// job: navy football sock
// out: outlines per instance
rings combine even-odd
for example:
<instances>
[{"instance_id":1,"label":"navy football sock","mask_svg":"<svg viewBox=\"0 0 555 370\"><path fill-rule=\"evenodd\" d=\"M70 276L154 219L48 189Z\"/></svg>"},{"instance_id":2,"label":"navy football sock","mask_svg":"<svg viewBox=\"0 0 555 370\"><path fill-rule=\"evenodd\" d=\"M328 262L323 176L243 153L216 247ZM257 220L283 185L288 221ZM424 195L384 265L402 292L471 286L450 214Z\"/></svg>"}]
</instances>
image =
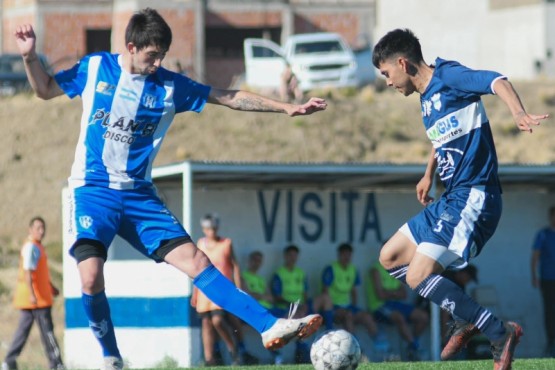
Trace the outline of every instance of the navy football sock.
<instances>
[{"instance_id":1,"label":"navy football sock","mask_svg":"<svg viewBox=\"0 0 555 370\"><path fill-rule=\"evenodd\" d=\"M102 348L104 357L108 356L112 356L121 358L117 345L114 329L110 314L110 310L107 298L104 291L91 296L82 292L82 301L84 309L89 321L89 325Z\"/></svg>"},{"instance_id":2,"label":"navy football sock","mask_svg":"<svg viewBox=\"0 0 555 370\"><path fill-rule=\"evenodd\" d=\"M390 275L400 281L406 285L407 285L406 280L406 274L408 269L408 265L401 265L387 270Z\"/></svg>"},{"instance_id":3,"label":"navy football sock","mask_svg":"<svg viewBox=\"0 0 555 370\"><path fill-rule=\"evenodd\" d=\"M420 295L439 305L443 309L449 312L453 315L475 325L490 341L496 341L502 338L506 332L502 321L497 318L488 310L478 304L474 301L457 285L448 279L436 274L432 274L419 284L415 291Z\"/></svg>"},{"instance_id":4,"label":"navy football sock","mask_svg":"<svg viewBox=\"0 0 555 370\"><path fill-rule=\"evenodd\" d=\"M222 308L238 317L250 325L260 333L264 332L272 326L277 320L273 315L250 296L236 287L232 282L223 275L211 264L199 274L193 281L194 285L206 295L209 299Z\"/></svg>"}]
</instances>

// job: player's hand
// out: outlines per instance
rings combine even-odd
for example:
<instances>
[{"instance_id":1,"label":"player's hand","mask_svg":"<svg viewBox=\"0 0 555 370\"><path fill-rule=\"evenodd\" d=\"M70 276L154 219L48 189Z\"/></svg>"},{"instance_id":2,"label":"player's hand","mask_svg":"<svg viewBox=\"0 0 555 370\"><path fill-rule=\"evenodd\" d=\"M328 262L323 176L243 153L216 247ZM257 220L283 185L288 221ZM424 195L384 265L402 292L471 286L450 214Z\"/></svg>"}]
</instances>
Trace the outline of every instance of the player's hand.
<instances>
[{"instance_id":1,"label":"player's hand","mask_svg":"<svg viewBox=\"0 0 555 370\"><path fill-rule=\"evenodd\" d=\"M434 198L430 197L429 194L430 189L431 191L432 183L432 179L427 176L425 176L417 183L416 187L416 191L417 199L422 205L426 206L433 202Z\"/></svg>"},{"instance_id":2,"label":"player's hand","mask_svg":"<svg viewBox=\"0 0 555 370\"><path fill-rule=\"evenodd\" d=\"M548 114L540 115L531 115L523 111L521 111L514 116L515 123L520 131L528 132L532 133L532 127L540 125L540 121L548 118L549 116Z\"/></svg>"},{"instance_id":3,"label":"player's hand","mask_svg":"<svg viewBox=\"0 0 555 370\"><path fill-rule=\"evenodd\" d=\"M30 300L31 305L36 305L37 303L37 299L35 295L31 295L29 300Z\"/></svg>"},{"instance_id":4,"label":"player's hand","mask_svg":"<svg viewBox=\"0 0 555 370\"><path fill-rule=\"evenodd\" d=\"M321 98L315 98L313 97L307 102L301 105L292 105L290 110L286 111L289 116L309 115L315 112L325 110L327 106L327 104L325 100Z\"/></svg>"},{"instance_id":5,"label":"player's hand","mask_svg":"<svg viewBox=\"0 0 555 370\"><path fill-rule=\"evenodd\" d=\"M32 56L35 52L36 37L33 28L30 24L25 24L17 27L14 34L16 38L16 43L18 47L20 53L24 58L28 56Z\"/></svg>"}]
</instances>

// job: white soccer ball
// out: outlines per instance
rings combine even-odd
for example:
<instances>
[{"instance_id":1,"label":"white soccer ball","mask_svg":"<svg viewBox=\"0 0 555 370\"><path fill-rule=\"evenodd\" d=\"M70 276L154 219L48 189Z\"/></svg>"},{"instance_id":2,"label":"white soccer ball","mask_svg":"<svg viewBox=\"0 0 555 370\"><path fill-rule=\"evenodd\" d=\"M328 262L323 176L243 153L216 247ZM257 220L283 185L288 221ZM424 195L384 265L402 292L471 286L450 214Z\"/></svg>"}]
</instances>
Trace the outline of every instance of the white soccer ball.
<instances>
[{"instance_id":1,"label":"white soccer ball","mask_svg":"<svg viewBox=\"0 0 555 370\"><path fill-rule=\"evenodd\" d=\"M361 357L361 351L359 343L353 335L344 330L334 330L325 333L312 344L310 354L312 364L316 370L352 370L357 368Z\"/></svg>"}]
</instances>

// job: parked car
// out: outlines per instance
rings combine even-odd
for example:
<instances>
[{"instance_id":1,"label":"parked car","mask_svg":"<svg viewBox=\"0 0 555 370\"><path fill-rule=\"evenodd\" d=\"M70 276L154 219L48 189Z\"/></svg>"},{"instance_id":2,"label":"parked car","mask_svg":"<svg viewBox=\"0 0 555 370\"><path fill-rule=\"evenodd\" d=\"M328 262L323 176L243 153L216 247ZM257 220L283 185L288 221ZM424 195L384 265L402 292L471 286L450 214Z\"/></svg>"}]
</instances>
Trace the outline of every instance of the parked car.
<instances>
[{"instance_id":1,"label":"parked car","mask_svg":"<svg viewBox=\"0 0 555 370\"><path fill-rule=\"evenodd\" d=\"M299 81L301 90L305 91L322 87L355 87L359 85L359 81L357 77L357 64L355 56L352 50L339 34L333 33L312 33L294 35L289 38L283 48L270 40L249 38L244 41L244 50L246 74L246 82L248 86L263 88L279 88L281 75L288 63Z\"/></svg>"},{"instance_id":2,"label":"parked car","mask_svg":"<svg viewBox=\"0 0 555 370\"><path fill-rule=\"evenodd\" d=\"M0 96L13 95L20 92L29 91L30 89L30 85L28 81L22 57L18 54L2 54L0 57ZM39 55L39 60L45 67L49 71L48 63L43 55Z\"/></svg>"}]
</instances>

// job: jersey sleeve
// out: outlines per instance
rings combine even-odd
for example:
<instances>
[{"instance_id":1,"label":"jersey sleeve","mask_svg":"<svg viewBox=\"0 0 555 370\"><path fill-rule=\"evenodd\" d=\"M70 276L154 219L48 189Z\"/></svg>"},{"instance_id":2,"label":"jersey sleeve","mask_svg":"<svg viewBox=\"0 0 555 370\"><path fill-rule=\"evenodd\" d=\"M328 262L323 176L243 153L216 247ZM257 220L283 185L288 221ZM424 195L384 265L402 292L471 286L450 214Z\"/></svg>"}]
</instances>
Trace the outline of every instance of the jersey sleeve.
<instances>
[{"instance_id":1,"label":"jersey sleeve","mask_svg":"<svg viewBox=\"0 0 555 370\"><path fill-rule=\"evenodd\" d=\"M64 92L68 97L73 98L78 95L80 96L84 89L87 82L89 60L90 56L85 56L85 57L72 67L72 68L58 72L54 77L57 83Z\"/></svg>"},{"instance_id":2,"label":"jersey sleeve","mask_svg":"<svg viewBox=\"0 0 555 370\"><path fill-rule=\"evenodd\" d=\"M192 80L182 75L176 74L175 81L175 90L174 101L176 112L177 113L188 111L201 112L207 102L211 87Z\"/></svg>"},{"instance_id":3,"label":"jersey sleeve","mask_svg":"<svg viewBox=\"0 0 555 370\"><path fill-rule=\"evenodd\" d=\"M21 251L22 263L23 269L30 271L35 271L37 267L40 256L40 249L34 244L28 241L23 247Z\"/></svg>"},{"instance_id":4,"label":"jersey sleeve","mask_svg":"<svg viewBox=\"0 0 555 370\"><path fill-rule=\"evenodd\" d=\"M327 266L324 270L322 274L322 282L324 286L328 287L332 285L334 278L333 274L333 270L331 266Z\"/></svg>"},{"instance_id":5,"label":"jersey sleeve","mask_svg":"<svg viewBox=\"0 0 555 370\"><path fill-rule=\"evenodd\" d=\"M438 58L436 65L441 79L446 85L452 88L471 93L480 95L491 94L495 94L493 87L493 85L497 79L506 79L506 77L499 73L494 71L482 70L474 70L453 61L445 61Z\"/></svg>"},{"instance_id":6,"label":"jersey sleeve","mask_svg":"<svg viewBox=\"0 0 555 370\"><path fill-rule=\"evenodd\" d=\"M545 230L540 230L536 235L534 242L532 246L532 249L536 251L539 250L541 250L546 238L546 235Z\"/></svg>"}]
</instances>

